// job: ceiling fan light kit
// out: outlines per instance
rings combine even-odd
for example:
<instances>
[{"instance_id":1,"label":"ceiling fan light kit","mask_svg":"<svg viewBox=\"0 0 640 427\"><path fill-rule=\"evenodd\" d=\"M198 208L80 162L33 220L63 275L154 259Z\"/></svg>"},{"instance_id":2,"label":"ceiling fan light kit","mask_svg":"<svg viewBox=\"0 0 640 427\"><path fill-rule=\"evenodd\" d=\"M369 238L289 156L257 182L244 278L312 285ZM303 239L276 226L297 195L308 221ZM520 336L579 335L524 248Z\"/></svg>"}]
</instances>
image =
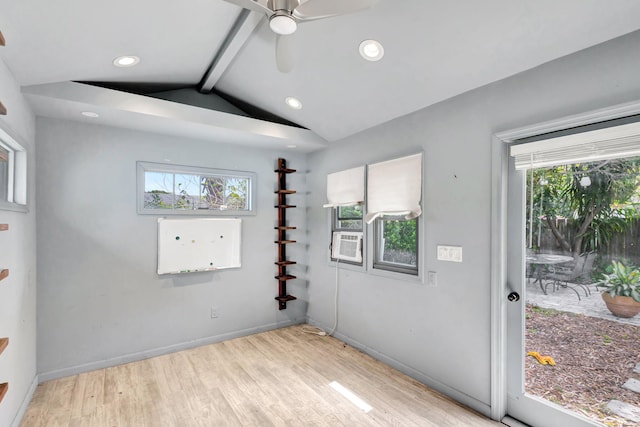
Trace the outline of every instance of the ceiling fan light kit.
<instances>
[{"instance_id":1,"label":"ceiling fan light kit","mask_svg":"<svg viewBox=\"0 0 640 427\"><path fill-rule=\"evenodd\" d=\"M297 27L297 23L289 13L285 11L278 11L270 17L269 24L272 31L277 34L282 35L288 35L292 34L296 31Z\"/></svg>"}]
</instances>

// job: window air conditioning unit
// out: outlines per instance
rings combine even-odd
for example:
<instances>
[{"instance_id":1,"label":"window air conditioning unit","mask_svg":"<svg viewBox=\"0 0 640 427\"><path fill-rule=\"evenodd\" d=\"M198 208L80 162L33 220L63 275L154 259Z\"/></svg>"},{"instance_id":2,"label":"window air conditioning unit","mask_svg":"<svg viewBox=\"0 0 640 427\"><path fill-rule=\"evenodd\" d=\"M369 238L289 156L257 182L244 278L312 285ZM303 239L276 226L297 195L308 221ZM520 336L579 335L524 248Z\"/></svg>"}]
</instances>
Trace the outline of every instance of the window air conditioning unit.
<instances>
[{"instance_id":1,"label":"window air conditioning unit","mask_svg":"<svg viewBox=\"0 0 640 427\"><path fill-rule=\"evenodd\" d=\"M333 232L331 257L335 259L362 263L362 252L363 232Z\"/></svg>"}]
</instances>

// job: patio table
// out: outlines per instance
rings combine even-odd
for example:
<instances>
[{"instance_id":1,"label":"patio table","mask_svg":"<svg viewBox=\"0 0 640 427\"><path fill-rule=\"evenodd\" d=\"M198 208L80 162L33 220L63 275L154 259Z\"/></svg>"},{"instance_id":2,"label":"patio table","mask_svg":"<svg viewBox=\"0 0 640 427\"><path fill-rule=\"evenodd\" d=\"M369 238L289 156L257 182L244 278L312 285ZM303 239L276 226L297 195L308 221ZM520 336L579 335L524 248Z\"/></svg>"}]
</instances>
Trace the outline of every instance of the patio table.
<instances>
[{"instance_id":1,"label":"patio table","mask_svg":"<svg viewBox=\"0 0 640 427\"><path fill-rule=\"evenodd\" d=\"M570 256L553 254L543 254L526 255L526 262L532 265L532 275L535 274L536 278L534 282L538 282L542 291L546 296L547 292L543 284L543 272L547 270L549 266L552 266L566 263L574 261L574 258Z\"/></svg>"}]
</instances>

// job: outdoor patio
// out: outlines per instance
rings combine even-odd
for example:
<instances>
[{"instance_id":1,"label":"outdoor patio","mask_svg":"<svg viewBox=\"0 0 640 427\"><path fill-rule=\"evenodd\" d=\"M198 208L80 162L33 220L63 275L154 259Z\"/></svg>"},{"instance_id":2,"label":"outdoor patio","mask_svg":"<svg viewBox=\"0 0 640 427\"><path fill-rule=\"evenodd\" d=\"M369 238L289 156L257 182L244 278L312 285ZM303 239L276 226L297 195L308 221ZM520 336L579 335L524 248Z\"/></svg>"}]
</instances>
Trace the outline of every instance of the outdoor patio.
<instances>
[{"instance_id":1,"label":"outdoor patio","mask_svg":"<svg viewBox=\"0 0 640 427\"><path fill-rule=\"evenodd\" d=\"M526 292L526 302L543 308L554 309L567 312L582 314L593 317L614 321L625 324L640 326L640 315L627 319L615 317L610 313L601 297L600 292L594 285L588 285L591 292L590 296L585 296L585 292L579 287L576 288L580 294L580 301L574 291L569 288L560 288L554 291L550 284L547 288L548 292L547 296L543 293L539 284L531 279L527 281Z\"/></svg>"}]
</instances>

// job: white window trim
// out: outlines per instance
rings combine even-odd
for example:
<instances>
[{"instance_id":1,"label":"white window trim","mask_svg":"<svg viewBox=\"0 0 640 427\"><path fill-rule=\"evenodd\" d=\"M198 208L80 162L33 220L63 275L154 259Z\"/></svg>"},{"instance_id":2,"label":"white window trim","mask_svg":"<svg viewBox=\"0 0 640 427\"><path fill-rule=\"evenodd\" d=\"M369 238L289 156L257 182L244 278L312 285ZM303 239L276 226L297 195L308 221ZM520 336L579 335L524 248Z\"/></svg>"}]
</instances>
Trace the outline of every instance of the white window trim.
<instances>
[{"instance_id":1,"label":"white window trim","mask_svg":"<svg viewBox=\"0 0 640 427\"><path fill-rule=\"evenodd\" d=\"M27 184L28 176L27 163L28 153L26 148L26 144L21 144L2 126L0 126L0 145L9 152L8 169L8 189L7 200L0 200L0 210L15 211L24 213L28 212L28 188Z\"/></svg>"},{"instance_id":2,"label":"white window trim","mask_svg":"<svg viewBox=\"0 0 640 427\"><path fill-rule=\"evenodd\" d=\"M257 174L253 172L229 170L222 169L179 165L138 161L137 164L137 186L136 190L137 204L137 213L147 215L158 215L163 216L167 215L188 216L252 216L257 214L256 196L257 180ZM159 172L179 174L195 174L228 176L248 178L250 181L248 192L249 204L249 210L208 210L210 209L196 210L160 209L150 209L144 207L145 182L145 172Z\"/></svg>"}]
</instances>

